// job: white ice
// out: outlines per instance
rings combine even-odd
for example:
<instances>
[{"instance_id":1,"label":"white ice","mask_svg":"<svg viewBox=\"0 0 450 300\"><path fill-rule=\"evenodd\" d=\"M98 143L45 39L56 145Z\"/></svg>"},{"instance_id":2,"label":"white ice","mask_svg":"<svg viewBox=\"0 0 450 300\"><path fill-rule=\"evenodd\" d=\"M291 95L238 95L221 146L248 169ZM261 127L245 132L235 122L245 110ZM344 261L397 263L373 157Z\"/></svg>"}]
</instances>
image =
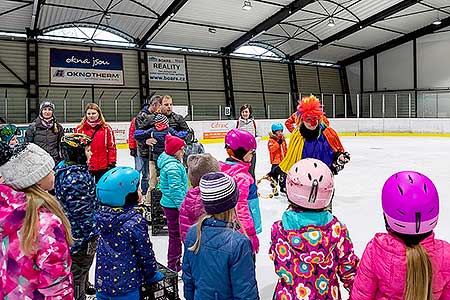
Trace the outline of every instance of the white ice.
<instances>
[{"instance_id":1,"label":"white ice","mask_svg":"<svg viewBox=\"0 0 450 300\"><path fill-rule=\"evenodd\" d=\"M382 186L385 180L395 172L403 170L413 170L421 172L430 177L437 187L440 197L440 216L438 225L435 231L438 238L450 241L450 180L450 138L424 137L342 137L341 140L346 150L351 153L351 161L336 178L336 190L333 202L333 214L346 224L349 229L356 253L360 257L367 243L377 232L385 232L380 200ZM261 299L266 300L271 299L277 278L274 272L273 264L268 257L268 251L270 239L270 229L273 222L280 219L287 206L287 201L285 197L280 196L272 199L260 199L260 204L263 223L263 232L258 235L260 242L260 250L256 259L256 269L258 286ZM258 141L256 177L260 178L270 170L269 154L267 148L267 141ZM153 246L158 262L166 264L168 237L152 237ZM207 144L204 149L221 161L227 157L222 144ZM128 150L119 150L118 165L134 166L134 162L128 154ZM89 277L93 283L94 266ZM182 285L180 281L180 296L182 296ZM341 289L345 300L347 294Z\"/></svg>"}]
</instances>

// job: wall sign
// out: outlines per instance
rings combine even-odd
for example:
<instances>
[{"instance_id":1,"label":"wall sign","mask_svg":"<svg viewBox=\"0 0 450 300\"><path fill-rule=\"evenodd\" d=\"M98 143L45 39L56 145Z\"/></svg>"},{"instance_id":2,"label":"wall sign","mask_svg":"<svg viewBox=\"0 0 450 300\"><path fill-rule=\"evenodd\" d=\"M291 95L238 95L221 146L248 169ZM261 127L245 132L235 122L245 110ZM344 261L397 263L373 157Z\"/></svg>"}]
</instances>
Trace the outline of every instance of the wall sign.
<instances>
[{"instance_id":1,"label":"wall sign","mask_svg":"<svg viewBox=\"0 0 450 300\"><path fill-rule=\"evenodd\" d=\"M149 74L149 80L156 81L186 82L186 75L185 62L184 58L176 57L167 57L149 56L148 60Z\"/></svg>"},{"instance_id":2,"label":"wall sign","mask_svg":"<svg viewBox=\"0 0 450 300\"><path fill-rule=\"evenodd\" d=\"M52 48L50 51L50 83L80 84L90 84L113 85L124 85L123 57L121 53L111 53L87 51L56 49Z\"/></svg>"}]
</instances>

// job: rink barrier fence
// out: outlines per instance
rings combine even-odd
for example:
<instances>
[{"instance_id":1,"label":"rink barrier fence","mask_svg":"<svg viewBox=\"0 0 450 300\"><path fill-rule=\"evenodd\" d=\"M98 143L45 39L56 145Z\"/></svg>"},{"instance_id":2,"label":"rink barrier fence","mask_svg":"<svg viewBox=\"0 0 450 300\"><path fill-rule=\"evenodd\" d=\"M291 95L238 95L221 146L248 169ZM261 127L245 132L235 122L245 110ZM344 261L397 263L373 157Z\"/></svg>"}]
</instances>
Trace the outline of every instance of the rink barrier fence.
<instances>
[{"instance_id":1,"label":"rink barrier fence","mask_svg":"<svg viewBox=\"0 0 450 300\"><path fill-rule=\"evenodd\" d=\"M422 118L412 119L406 118L378 119L374 119L352 118L354 119L329 119L332 127L338 132L340 136L413 136L450 137L450 119L440 119ZM217 121L187 121L188 125L194 129L197 138L204 144L223 143L223 138L228 131L236 126L236 120L219 120ZM113 122L109 123L114 132L118 149L123 149L128 147L127 145L129 122ZM263 140L267 140L271 125L276 122L284 123L284 119L263 119L256 120L257 136ZM73 132L78 123L62 123L66 133ZM18 127L21 132L19 139L23 139L28 124L19 124ZM287 128L283 132L288 133ZM287 138L290 135L286 134Z\"/></svg>"}]
</instances>

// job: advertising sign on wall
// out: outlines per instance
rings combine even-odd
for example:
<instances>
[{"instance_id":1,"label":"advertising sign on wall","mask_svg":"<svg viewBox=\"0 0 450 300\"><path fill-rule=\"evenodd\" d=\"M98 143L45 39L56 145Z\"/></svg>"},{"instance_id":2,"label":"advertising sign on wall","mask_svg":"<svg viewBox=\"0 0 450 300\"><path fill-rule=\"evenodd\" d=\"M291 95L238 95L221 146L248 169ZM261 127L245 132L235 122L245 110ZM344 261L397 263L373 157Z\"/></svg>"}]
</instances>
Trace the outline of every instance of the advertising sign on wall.
<instances>
[{"instance_id":1,"label":"advertising sign on wall","mask_svg":"<svg viewBox=\"0 0 450 300\"><path fill-rule=\"evenodd\" d=\"M229 121L218 121L208 122L207 126L204 129L203 135L203 139L213 139L224 138L228 131L236 127L236 121L232 120L227 120Z\"/></svg>"},{"instance_id":2,"label":"advertising sign on wall","mask_svg":"<svg viewBox=\"0 0 450 300\"><path fill-rule=\"evenodd\" d=\"M148 60L149 68L149 80L156 81L186 82L186 75L185 62L184 58L180 57L167 57L149 56Z\"/></svg>"},{"instance_id":3,"label":"advertising sign on wall","mask_svg":"<svg viewBox=\"0 0 450 300\"><path fill-rule=\"evenodd\" d=\"M123 58L121 53L110 53L87 51L56 49L52 48L50 51L50 83L80 84L122 85L124 84Z\"/></svg>"}]
</instances>

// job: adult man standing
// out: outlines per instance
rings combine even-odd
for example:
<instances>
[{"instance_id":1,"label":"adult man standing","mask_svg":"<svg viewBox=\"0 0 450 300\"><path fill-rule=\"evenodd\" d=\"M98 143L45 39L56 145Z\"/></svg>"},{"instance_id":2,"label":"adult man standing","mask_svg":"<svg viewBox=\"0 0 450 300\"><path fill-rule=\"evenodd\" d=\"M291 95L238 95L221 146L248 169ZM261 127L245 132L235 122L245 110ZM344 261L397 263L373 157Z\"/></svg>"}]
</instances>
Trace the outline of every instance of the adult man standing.
<instances>
[{"instance_id":1,"label":"adult man standing","mask_svg":"<svg viewBox=\"0 0 450 300\"><path fill-rule=\"evenodd\" d=\"M141 184L142 194L146 195L149 188L152 189L156 187L157 181L157 176L155 166L155 162L151 161L151 150L149 144L155 143L156 140L148 142L150 143L142 143L138 142L138 145L136 170L142 174ZM161 105L161 96L157 95L153 95L142 108L135 119L135 130L145 130L154 126L156 114L158 113Z\"/></svg>"},{"instance_id":2,"label":"adult man standing","mask_svg":"<svg viewBox=\"0 0 450 300\"><path fill-rule=\"evenodd\" d=\"M171 96L170 95L166 95L162 98L161 105L161 113L165 115L166 115L169 120L169 127L170 127L179 132L180 131L186 131L186 133L189 129L188 125L184 119L184 117L180 115L175 113L172 111L173 105L173 100Z\"/></svg>"}]
</instances>

